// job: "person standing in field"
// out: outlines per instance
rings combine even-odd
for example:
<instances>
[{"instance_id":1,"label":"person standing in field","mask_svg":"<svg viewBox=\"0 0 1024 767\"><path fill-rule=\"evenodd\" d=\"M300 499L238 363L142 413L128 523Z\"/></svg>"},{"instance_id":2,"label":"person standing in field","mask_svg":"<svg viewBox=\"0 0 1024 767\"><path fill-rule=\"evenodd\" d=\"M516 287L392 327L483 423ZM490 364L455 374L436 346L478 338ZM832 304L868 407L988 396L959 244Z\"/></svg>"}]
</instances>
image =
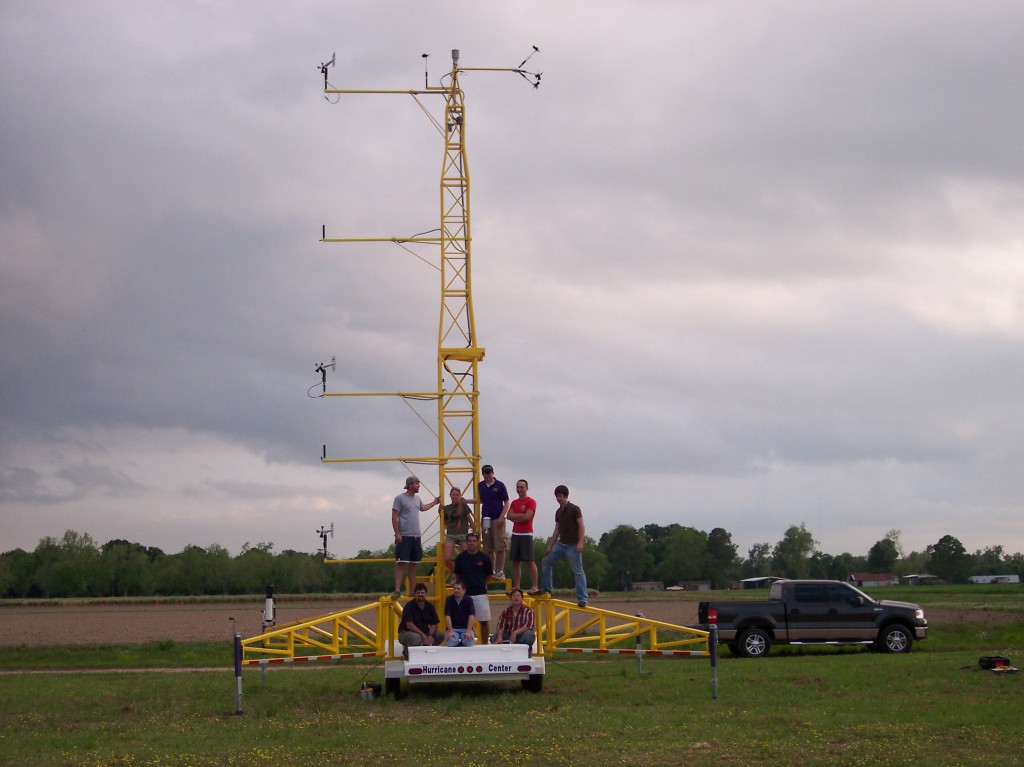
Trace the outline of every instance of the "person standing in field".
<instances>
[{"instance_id":1,"label":"person standing in field","mask_svg":"<svg viewBox=\"0 0 1024 767\"><path fill-rule=\"evenodd\" d=\"M538 569L535 561L533 524L536 512L536 501L527 495L528 485L526 479L519 479L516 484L517 498L511 502L507 518L513 522L510 551L511 553L513 590L521 587L521 563L526 561L530 569L532 587L530 591L531 596L538 593Z\"/></svg>"},{"instance_id":2,"label":"person standing in field","mask_svg":"<svg viewBox=\"0 0 1024 767\"><path fill-rule=\"evenodd\" d=\"M559 559L567 559L575 579L575 588L578 607L586 607L588 600L588 592L582 558L584 546L585 527L581 508L569 502L569 491L566 485L558 485L555 490L555 497L559 507L555 512L555 523L552 535L548 543L542 565L541 590L549 594L552 592L552 568Z\"/></svg>"}]
</instances>

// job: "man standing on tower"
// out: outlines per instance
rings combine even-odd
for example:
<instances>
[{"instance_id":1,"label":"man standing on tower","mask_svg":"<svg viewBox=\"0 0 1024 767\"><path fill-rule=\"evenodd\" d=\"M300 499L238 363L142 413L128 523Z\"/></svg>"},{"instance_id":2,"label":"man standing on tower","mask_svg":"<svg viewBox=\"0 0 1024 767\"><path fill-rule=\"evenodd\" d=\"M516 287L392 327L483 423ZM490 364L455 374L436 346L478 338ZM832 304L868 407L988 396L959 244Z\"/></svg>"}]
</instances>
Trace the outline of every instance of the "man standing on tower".
<instances>
[{"instance_id":1,"label":"man standing on tower","mask_svg":"<svg viewBox=\"0 0 1024 767\"><path fill-rule=\"evenodd\" d=\"M510 551L511 549L513 590L521 587L521 563L525 562L529 565L531 576L531 595L538 593L538 570L535 562L534 547L534 533L533 524L536 512L536 501L527 495L528 485L526 479L519 479L516 484L517 498L511 502L508 518L513 522Z\"/></svg>"},{"instance_id":2,"label":"man standing on tower","mask_svg":"<svg viewBox=\"0 0 1024 767\"><path fill-rule=\"evenodd\" d=\"M552 592L552 569L555 563L563 557L567 559L575 579L575 587L578 607L586 607L588 600L588 593L582 559L584 546L585 526L580 508L568 501L569 491L565 485L558 485L555 490L555 497L560 507L555 511L555 525L542 564L541 590L549 594Z\"/></svg>"},{"instance_id":3,"label":"man standing on tower","mask_svg":"<svg viewBox=\"0 0 1024 767\"><path fill-rule=\"evenodd\" d=\"M467 499L467 503L481 504L481 541L484 552L491 556L494 578L501 580L505 578L503 570L508 546L505 533L505 522L511 502L506 486L494 476L494 468L488 463L481 468L483 479L478 485L477 499Z\"/></svg>"},{"instance_id":4,"label":"man standing on tower","mask_svg":"<svg viewBox=\"0 0 1024 767\"><path fill-rule=\"evenodd\" d=\"M409 476L406 480L404 493L400 494L394 499L392 511L392 524L394 532L396 553L395 588L392 594L393 599L400 599L403 576L407 577L409 582L409 593L413 595L416 583L416 567L422 559L421 534L419 514L432 508L440 503L440 498L436 497L428 504L424 504L417 494L420 488L420 480L414 476Z\"/></svg>"}]
</instances>

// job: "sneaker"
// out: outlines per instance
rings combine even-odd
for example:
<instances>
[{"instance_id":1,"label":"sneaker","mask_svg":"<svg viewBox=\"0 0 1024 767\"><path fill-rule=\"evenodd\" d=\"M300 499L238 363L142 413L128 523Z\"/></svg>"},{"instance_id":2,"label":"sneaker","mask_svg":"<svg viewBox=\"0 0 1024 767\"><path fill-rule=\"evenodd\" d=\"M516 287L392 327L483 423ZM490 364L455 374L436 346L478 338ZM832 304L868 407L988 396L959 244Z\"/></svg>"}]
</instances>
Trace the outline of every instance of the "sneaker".
<instances>
[{"instance_id":1,"label":"sneaker","mask_svg":"<svg viewBox=\"0 0 1024 767\"><path fill-rule=\"evenodd\" d=\"M588 603L584 601L580 601L576 604L578 608L586 608Z\"/></svg>"},{"instance_id":2,"label":"sneaker","mask_svg":"<svg viewBox=\"0 0 1024 767\"><path fill-rule=\"evenodd\" d=\"M539 590L540 589L534 588L526 592L528 596L536 596L542 594L540 593L544 593Z\"/></svg>"},{"instance_id":3,"label":"sneaker","mask_svg":"<svg viewBox=\"0 0 1024 767\"><path fill-rule=\"evenodd\" d=\"M454 573L452 574L451 574L448 581L449 585L454 585L457 581L457 577Z\"/></svg>"},{"instance_id":4,"label":"sneaker","mask_svg":"<svg viewBox=\"0 0 1024 767\"><path fill-rule=\"evenodd\" d=\"M503 571L499 570L499 571L495 572L493 576L495 579L499 580L503 580L505 579L505 575Z\"/></svg>"},{"instance_id":5,"label":"sneaker","mask_svg":"<svg viewBox=\"0 0 1024 767\"><path fill-rule=\"evenodd\" d=\"M401 593L399 590L395 590L391 595L392 600L397 600L401 597Z\"/></svg>"}]
</instances>

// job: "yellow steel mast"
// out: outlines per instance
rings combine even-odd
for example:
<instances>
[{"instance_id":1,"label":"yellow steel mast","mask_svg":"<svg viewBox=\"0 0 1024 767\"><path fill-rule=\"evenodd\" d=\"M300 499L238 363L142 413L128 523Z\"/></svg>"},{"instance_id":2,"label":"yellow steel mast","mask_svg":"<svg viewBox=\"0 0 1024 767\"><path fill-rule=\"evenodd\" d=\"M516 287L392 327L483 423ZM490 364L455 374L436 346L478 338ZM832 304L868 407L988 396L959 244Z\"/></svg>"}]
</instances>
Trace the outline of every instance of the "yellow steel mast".
<instances>
[{"instance_id":1,"label":"yellow steel mast","mask_svg":"<svg viewBox=\"0 0 1024 767\"><path fill-rule=\"evenodd\" d=\"M438 244L440 248L441 299L438 338L436 391L426 392L340 393L324 391L323 396L355 397L386 396L410 399L437 399L437 456L403 456L348 458L327 458L326 445L321 461L325 463L390 462L436 464L438 472L437 494L444 500L453 486L463 490L478 481L480 464L480 436L478 368L486 352L477 339L472 297L470 201L470 181L466 150L466 112L459 74L471 71L514 72L531 81L536 89L542 75L522 69L529 57L516 68L466 68L459 65L459 50L452 50L452 70L443 78L440 86L425 85L424 90L358 90L329 88L327 80L327 65L320 65L325 81L324 96L354 94L396 94L412 96L441 95L445 101L444 123L439 126L445 141L440 187L440 237L328 238L324 232L322 242L381 242ZM444 582L442 568L435 568L435 579L439 594ZM443 531L443 512L439 506L439 529ZM437 557L426 561L441 562L440 541ZM475 525L479 529L479 507Z\"/></svg>"},{"instance_id":2,"label":"yellow steel mast","mask_svg":"<svg viewBox=\"0 0 1024 767\"><path fill-rule=\"evenodd\" d=\"M465 488L477 480L480 460L478 367L486 352L477 340L472 298L470 203L470 182L465 140L466 128L464 96L460 86L459 51L453 51L453 66L445 96L445 148L440 187L441 219L441 299L438 344L438 429L439 485L444 499L451 487Z\"/></svg>"}]
</instances>

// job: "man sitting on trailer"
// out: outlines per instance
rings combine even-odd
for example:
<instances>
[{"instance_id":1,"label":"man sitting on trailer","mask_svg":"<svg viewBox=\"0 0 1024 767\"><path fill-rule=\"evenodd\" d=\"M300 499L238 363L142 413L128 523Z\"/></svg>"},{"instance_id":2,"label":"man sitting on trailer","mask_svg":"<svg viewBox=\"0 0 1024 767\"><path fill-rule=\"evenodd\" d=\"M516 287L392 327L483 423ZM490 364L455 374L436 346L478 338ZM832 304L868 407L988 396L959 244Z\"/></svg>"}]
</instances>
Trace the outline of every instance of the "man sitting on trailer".
<instances>
[{"instance_id":1,"label":"man sitting on trailer","mask_svg":"<svg viewBox=\"0 0 1024 767\"><path fill-rule=\"evenodd\" d=\"M448 647L472 647L476 641L474 632L476 621L473 599L465 595L465 588L460 580L453 584L453 594L447 597L444 609L446 628L445 642Z\"/></svg>"},{"instance_id":2,"label":"man sitting on trailer","mask_svg":"<svg viewBox=\"0 0 1024 767\"><path fill-rule=\"evenodd\" d=\"M528 645L532 648L535 638L535 618L533 610L523 604L524 595L521 588L513 588L510 593L511 605L502 611L497 622L496 632L491 638L492 643L519 643Z\"/></svg>"},{"instance_id":3,"label":"man sitting on trailer","mask_svg":"<svg viewBox=\"0 0 1024 767\"><path fill-rule=\"evenodd\" d=\"M444 635L439 629L439 619L434 605L427 600L427 587L425 583L417 583L414 591L415 599L406 603L403 610L398 638L400 643L406 648L416 646L440 646L444 640Z\"/></svg>"}]
</instances>

